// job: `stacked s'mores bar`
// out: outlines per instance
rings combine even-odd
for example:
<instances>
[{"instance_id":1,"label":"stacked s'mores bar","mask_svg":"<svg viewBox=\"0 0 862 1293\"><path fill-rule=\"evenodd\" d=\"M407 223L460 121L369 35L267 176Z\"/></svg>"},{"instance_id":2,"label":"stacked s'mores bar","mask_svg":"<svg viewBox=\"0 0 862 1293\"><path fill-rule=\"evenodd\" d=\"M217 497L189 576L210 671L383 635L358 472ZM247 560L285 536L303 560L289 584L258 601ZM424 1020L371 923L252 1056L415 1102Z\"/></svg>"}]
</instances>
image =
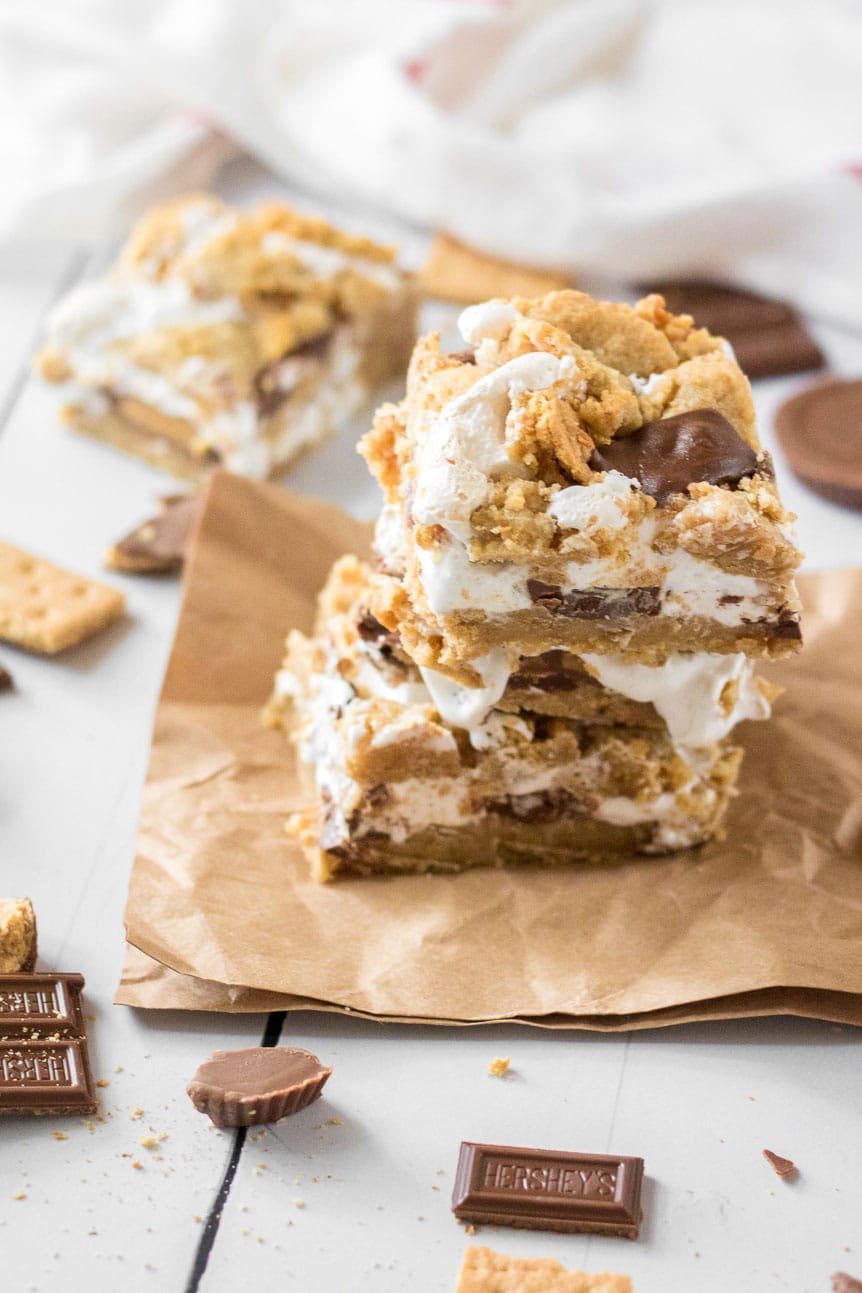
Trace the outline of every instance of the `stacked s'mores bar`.
<instances>
[{"instance_id":1,"label":"stacked s'mores bar","mask_svg":"<svg viewBox=\"0 0 862 1293\"><path fill-rule=\"evenodd\" d=\"M290 712L312 806L294 821L320 880L339 872L447 870L522 862L603 861L683 849L716 836L735 788L742 752L731 734L741 720L768 718L773 692L755 673L757 658L784 656L800 646L799 607L793 576L801 557L775 487L772 464L758 442L749 387L727 343L666 310L659 296L630 307L563 290L536 300L498 300L468 308L459 320L465 349L441 354L438 336L423 337L414 349L404 403L382 407L361 449L385 493L372 566L342 558L323 590L314 637L293 633L276 683L275 712Z\"/></svg>"},{"instance_id":2,"label":"stacked s'mores bar","mask_svg":"<svg viewBox=\"0 0 862 1293\"><path fill-rule=\"evenodd\" d=\"M183 478L197 479L215 464L259 479L278 475L299 454L354 417L386 379L403 374L415 334L417 294L412 276L397 267L392 250L275 203L249 212L233 209L214 197L199 194L155 209L139 222L110 274L73 290L54 310L36 367L47 381L62 385L65 396L64 418L75 428L124 449Z\"/></svg>"}]
</instances>

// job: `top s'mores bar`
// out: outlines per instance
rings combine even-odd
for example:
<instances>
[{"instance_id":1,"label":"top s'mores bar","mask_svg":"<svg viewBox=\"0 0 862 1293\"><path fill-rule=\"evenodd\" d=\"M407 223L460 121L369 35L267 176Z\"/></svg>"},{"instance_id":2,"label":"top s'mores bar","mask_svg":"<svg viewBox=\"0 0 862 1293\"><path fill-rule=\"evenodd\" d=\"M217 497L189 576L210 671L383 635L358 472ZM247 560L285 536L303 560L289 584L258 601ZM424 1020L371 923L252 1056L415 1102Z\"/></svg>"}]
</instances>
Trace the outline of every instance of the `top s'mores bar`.
<instances>
[{"instance_id":1,"label":"top s'mores bar","mask_svg":"<svg viewBox=\"0 0 862 1293\"><path fill-rule=\"evenodd\" d=\"M382 408L361 449L386 494L375 545L381 567L370 608L417 664L498 695L515 661L554 651L595 658L609 653L658 666L678 652L783 656L800 645L799 604L793 578L800 556L775 485L771 461L758 439L749 385L726 342L667 310L657 295L629 305L596 301L578 291L558 291L537 300L495 300L466 309L459 320L466 350L441 354L438 336L423 337L413 353L405 401Z\"/></svg>"},{"instance_id":2,"label":"top s'mores bar","mask_svg":"<svg viewBox=\"0 0 862 1293\"><path fill-rule=\"evenodd\" d=\"M413 343L417 295L412 278L395 264L393 250L274 203L249 212L235 210L210 195L194 195L155 209L139 222L110 274L74 290L54 309L36 366L45 380L63 385L66 394L65 419L77 428L136 454L178 476L195 479L214 464L257 478L279 475L295 456L356 415L382 382L403 372Z\"/></svg>"}]
</instances>

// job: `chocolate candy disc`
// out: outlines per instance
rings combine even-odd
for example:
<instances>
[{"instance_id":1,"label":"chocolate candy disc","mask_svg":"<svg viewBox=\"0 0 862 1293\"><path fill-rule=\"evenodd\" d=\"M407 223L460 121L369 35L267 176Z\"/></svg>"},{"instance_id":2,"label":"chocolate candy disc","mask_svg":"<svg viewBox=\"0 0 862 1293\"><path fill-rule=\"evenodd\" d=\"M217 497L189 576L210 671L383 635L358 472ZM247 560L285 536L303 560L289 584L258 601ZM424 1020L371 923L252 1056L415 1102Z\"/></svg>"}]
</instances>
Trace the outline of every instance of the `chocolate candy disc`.
<instances>
[{"instance_id":1,"label":"chocolate candy disc","mask_svg":"<svg viewBox=\"0 0 862 1293\"><path fill-rule=\"evenodd\" d=\"M830 500L848 507L862 508L862 380L832 380L815 383L783 403L776 412L775 431L792 472L813 491Z\"/></svg>"}]
</instances>

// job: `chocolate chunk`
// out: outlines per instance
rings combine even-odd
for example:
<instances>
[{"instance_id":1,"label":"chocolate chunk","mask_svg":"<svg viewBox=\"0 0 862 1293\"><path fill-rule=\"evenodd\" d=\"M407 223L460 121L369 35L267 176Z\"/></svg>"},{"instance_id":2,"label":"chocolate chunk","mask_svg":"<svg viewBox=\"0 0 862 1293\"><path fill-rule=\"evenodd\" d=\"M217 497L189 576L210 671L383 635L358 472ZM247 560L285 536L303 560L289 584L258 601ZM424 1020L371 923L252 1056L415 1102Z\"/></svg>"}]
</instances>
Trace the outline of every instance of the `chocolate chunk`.
<instances>
[{"instance_id":1,"label":"chocolate chunk","mask_svg":"<svg viewBox=\"0 0 862 1293\"><path fill-rule=\"evenodd\" d=\"M646 423L632 434L616 438L606 445L595 448L589 459L589 466L595 471L617 471L628 477L637 478L643 490L663 506L676 494L685 494L690 483L735 484L759 470L758 457L723 416L715 410L703 408Z\"/></svg>"},{"instance_id":2,"label":"chocolate chunk","mask_svg":"<svg viewBox=\"0 0 862 1293\"><path fill-rule=\"evenodd\" d=\"M84 980L80 974L31 974L0 975L0 1114L83 1114L95 1112L98 1107L84 1030L81 996Z\"/></svg>"},{"instance_id":3,"label":"chocolate chunk","mask_svg":"<svg viewBox=\"0 0 862 1293\"><path fill-rule=\"evenodd\" d=\"M667 282L644 290L661 292L669 309L675 314L692 314L697 326L706 328L714 334L724 336L732 345L739 365L749 377L756 378L820 368L826 363L823 354L804 326L796 310L788 303L772 299L734 287L713 282L692 280L685 282Z\"/></svg>"},{"instance_id":4,"label":"chocolate chunk","mask_svg":"<svg viewBox=\"0 0 862 1293\"><path fill-rule=\"evenodd\" d=\"M14 682L11 673L4 667L0 664L0 692L6 691L14 689Z\"/></svg>"},{"instance_id":5,"label":"chocolate chunk","mask_svg":"<svg viewBox=\"0 0 862 1293\"><path fill-rule=\"evenodd\" d=\"M594 1155L462 1142L452 1199L452 1211L459 1220L574 1233L595 1232L637 1238L641 1217L641 1189L644 1165L642 1158Z\"/></svg>"},{"instance_id":6,"label":"chocolate chunk","mask_svg":"<svg viewBox=\"0 0 862 1293\"><path fill-rule=\"evenodd\" d=\"M289 1047L256 1047L233 1051L217 1051L198 1068L187 1089L196 1108L209 1116L217 1127L236 1127L275 1122L304 1108L319 1097L332 1069L321 1064L318 1058L304 1049Z\"/></svg>"},{"instance_id":7,"label":"chocolate chunk","mask_svg":"<svg viewBox=\"0 0 862 1293\"><path fill-rule=\"evenodd\" d=\"M484 801L483 808L488 812L523 822L556 820L584 811L584 804L580 802L570 793L561 789L539 791L520 795L507 795L491 800Z\"/></svg>"},{"instance_id":8,"label":"chocolate chunk","mask_svg":"<svg viewBox=\"0 0 862 1293\"><path fill-rule=\"evenodd\" d=\"M775 622L761 621L768 625L770 638L783 640L802 641L801 627L798 613L786 611L782 611Z\"/></svg>"},{"instance_id":9,"label":"chocolate chunk","mask_svg":"<svg viewBox=\"0 0 862 1293\"><path fill-rule=\"evenodd\" d=\"M566 667L566 662L574 658L560 650L552 650L533 657L521 657L516 670L509 676L508 689L513 691L536 690L547 692L567 692L585 689L599 690L601 684L582 668Z\"/></svg>"},{"instance_id":10,"label":"chocolate chunk","mask_svg":"<svg viewBox=\"0 0 862 1293\"><path fill-rule=\"evenodd\" d=\"M195 494L181 494L161 497L159 515L141 524L112 547L106 556L106 564L109 568L129 573L171 573L181 568L188 551L191 538L201 511L201 497Z\"/></svg>"},{"instance_id":11,"label":"chocolate chunk","mask_svg":"<svg viewBox=\"0 0 862 1293\"><path fill-rule=\"evenodd\" d=\"M829 500L848 507L862 508L862 379L815 383L783 403L776 413L775 428L781 447L794 474L813 491Z\"/></svg>"},{"instance_id":12,"label":"chocolate chunk","mask_svg":"<svg viewBox=\"0 0 862 1293\"><path fill-rule=\"evenodd\" d=\"M304 372L325 361L333 334L329 331L306 342L302 345L266 365L257 372L254 378L255 403L259 417L266 418L273 415L293 391ZM300 364L295 361L307 361Z\"/></svg>"},{"instance_id":13,"label":"chocolate chunk","mask_svg":"<svg viewBox=\"0 0 862 1293\"><path fill-rule=\"evenodd\" d=\"M473 348L468 348L453 352L449 352L445 357L457 361L463 364L476 364L475 352Z\"/></svg>"},{"instance_id":14,"label":"chocolate chunk","mask_svg":"<svg viewBox=\"0 0 862 1293\"><path fill-rule=\"evenodd\" d=\"M762 1154L772 1167L775 1172L779 1177L786 1178L796 1174L796 1168L794 1162L775 1153L768 1149L763 1149Z\"/></svg>"},{"instance_id":15,"label":"chocolate chunk","mask_svg":"<svg viewBox=\"0 0 862 1293\"><path fill-rule=\"evenodd\" d=\"M862 1293L862 1281L855 1278L844 1272L836 1272L831 1277L831 1285L832 1293Z\"/></svg>"},{"instance_id":16,"label":"chocolate chunk","mask_svg":"<svg viewBox=\"0 0 862 1293\"><path fill-rule=\"evenodd\" d=\"M527 580L527 589L533 603L544 608L550 612L567 618L600 619L615 619L637 614L652 616L660 613L660 591L659 587L573 589L564 592L560 587L531 578Z\"/></svg>"}]
</instances>

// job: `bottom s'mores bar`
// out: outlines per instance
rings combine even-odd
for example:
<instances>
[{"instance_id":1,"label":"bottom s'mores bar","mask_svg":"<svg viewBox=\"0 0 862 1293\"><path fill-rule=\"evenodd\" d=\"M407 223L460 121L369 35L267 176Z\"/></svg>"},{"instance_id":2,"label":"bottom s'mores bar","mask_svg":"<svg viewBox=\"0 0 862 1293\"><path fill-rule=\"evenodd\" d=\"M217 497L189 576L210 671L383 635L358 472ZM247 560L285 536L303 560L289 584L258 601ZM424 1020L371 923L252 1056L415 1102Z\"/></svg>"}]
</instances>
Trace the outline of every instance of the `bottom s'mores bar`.
<instances>
[{"instance_id":1,"label":"bottom s'mores bar","mask_svg":"<svg viewBox=\"0 0 862 1293\"><path fill-rule=\"evenodd\" d=\"M725 736L696 747L677 742L657 705L607 688L572 657L568 674L581 680L568 688L568 717L526 708L477 708L476 689L458 688L454 701L429 688L427 678L402 651L397 639L366 610L371 571L352 557L336 564L321 596L317 634L311 638L292 632L271 707L271 718L291 725L309 794L309 809L291 820L319 881L341 872L360 873L446 871L529 862L552 865L578 860L604 864L636 854L672 852L715 837L733 792L742 751ZM532 660L522 703L528 704L550 672ZM720 689L734 704L752 689L744 677ZM723 727L713 724L709 734L728 730L734 719L732 704ZM751 706L744 713L763 718L769 711L765 696L759 710Z\"/></svg>"}]
</instances>

